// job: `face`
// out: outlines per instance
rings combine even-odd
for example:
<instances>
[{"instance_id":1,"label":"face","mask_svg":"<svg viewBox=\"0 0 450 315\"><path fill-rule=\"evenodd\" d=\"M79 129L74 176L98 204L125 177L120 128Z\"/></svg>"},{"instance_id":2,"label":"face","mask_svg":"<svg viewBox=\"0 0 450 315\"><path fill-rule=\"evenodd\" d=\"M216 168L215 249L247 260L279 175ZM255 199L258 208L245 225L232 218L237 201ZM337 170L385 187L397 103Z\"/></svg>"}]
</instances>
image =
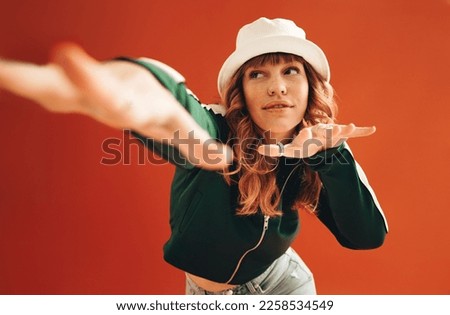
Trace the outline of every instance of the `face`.
<instances>
[{"instance_id":1,"label":"face","mask_svg":"<svg viewBox=\"0 0 450 315\"><path fill-rule=\"evenodd\" d=\"M264 131L270 131L271 142L276 142L292 137L298 124L302 121L307 107L308 97L308 83L303 64L296 60L288 62L282 61L276 64L268 63L262 65L248 68L244 73L243 84L244 95L248 111L254 123Z\"/></svg>"}]
</instances>

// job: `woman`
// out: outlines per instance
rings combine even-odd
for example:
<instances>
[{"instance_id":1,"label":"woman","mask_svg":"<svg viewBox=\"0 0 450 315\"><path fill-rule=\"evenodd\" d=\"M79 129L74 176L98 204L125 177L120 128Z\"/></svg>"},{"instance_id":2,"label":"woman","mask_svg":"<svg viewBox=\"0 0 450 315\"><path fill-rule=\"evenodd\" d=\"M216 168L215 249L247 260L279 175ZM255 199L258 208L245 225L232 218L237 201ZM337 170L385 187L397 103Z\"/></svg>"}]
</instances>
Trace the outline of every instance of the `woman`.
<instances>
[{"instance_id":1,"label":"woman","mask_svg":"<svg viewBox=\"0 0 450 315\"><path fill-rule=\"evenodd\" d=\"M375 248L383 243L387 228L383 213L362 171L353 158L345 140L352 137L368 136L376 130L372 127L368 128L334 124L335 108L327 59L320 48L306 39L304 31L289 20L261 18L243 27L238 34L236 49L225 62L219 74L218 86L223 106L204 106L184 85L182 76L169 67L154 60L121 58L105 63L98 63L77 47L69 45L58 49L54 63L43 67L9 61L0 61L0 86L37 102L52 111L82 113L113 127L134 129L135 136L177 166L172 185L170 217L171 235L164 247L164 256L166 261L186 272L186 293L191 294L316 294L312 273L290 246L299 230L299 208L314 212L343 246L355 249Z\"/></svg>"}]
</instances>

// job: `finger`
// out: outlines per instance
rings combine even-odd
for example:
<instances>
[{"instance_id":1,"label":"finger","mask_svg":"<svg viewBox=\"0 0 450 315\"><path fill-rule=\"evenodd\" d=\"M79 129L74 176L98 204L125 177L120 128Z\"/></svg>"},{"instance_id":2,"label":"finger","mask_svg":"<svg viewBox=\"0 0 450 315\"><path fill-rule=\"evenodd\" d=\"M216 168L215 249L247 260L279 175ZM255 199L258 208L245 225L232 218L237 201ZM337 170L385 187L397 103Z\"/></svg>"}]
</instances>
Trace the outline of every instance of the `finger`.
<instances>
[{"instance_id":1,"label":"finger","mask_svg":"<svg viewBox=\"0 0 450 315\"><path fill-rule=\"evenodd\" d=\"M262 145L258 148L258 152L263 155L274 157L278 157L283 156L291 158L302 158L309 157L315 154L320 150L322 146L317 144L313 142L309 143L308 142L302 147L295 146L291 144L285 145L283 149L280 149L279 145Z\"/></svg>"},{"instance_id":2,"label":"finger","mask_svg":"<svg viewBox=\"0 0 450 315\"><path fill-rule=\"evenodd\" d=\"M53 63L44 65L40 65L24 62L20 62L9 60L0 60L0 88L3 88L17 95L28 99L39 104L48 110L54 112L76 112L77 110L71 101L76 98L77 94L72 84L67 78L62 69L57 65Z\"/></svg>"},{"instance_id":3,"label":"finger","mask_svg":"<svg viewBox=\"0 0 450 315\"><path fill-rule=\"evenodd\" d=\"M285 156L298 158L302 158L311 156L319 151L325 145L323 137L317 137L317 130L313 133L313 126L308 128L303 128L299 133L293 140L290 146L285 149Z\"/></svg>"},{"instance_id":4,"label":"finger","mask_svg":"<svg viewBox=\"0 0 450 315\"><path fill-rule=\"evenodd\" d=\"M295 146L299 146L301 147L303 143L304 143L310 139L314 138L313 137L313 132L312 127L308 127L306 128L302 128L297 136L292 141Z\"/></svg>"},{"instance_id":5,"label":"finger","mask_svg":"<svg viewBox=\"0 0 450 315\"><path fill-rule=\"evenodd\" d=\"M336 142L337 140L341 141L347 139L347 138L368 136L374 133L377 129L373 126L367 127L358 127L351 123L346 125L336 124L321 124L314 126L315 130L314 135L317 137L323 136L322 137L328 140L333 139L332 142Z\"/></svg>"},{"instance_id":6,"label":"finger","mask_svg":"<svg viewBox=\"0 0 450 315\"><path fill-rule=\"evenodd\" d=\"M79 46L73 43L62 43L54 47L52 60L62 68L66 75L78 89L93 98L97 100L100 105L103 101L108 102L111 92L114 87L110 85L110 82L106 82L105 78L100 76L101 70L101 63L88 54Z\"/></svg>"},{"instance_id":7,"label":"finger","mask_svg":"<svg viewBox=\"0 0 450 315\"><path fill-rule=\"evenodd\" d=\"M281 144L271 144L267 145L263 145L259 146L257 150L259 154L267 156L275 157L279 157L283 155L286 146L284 146Z\"/></svg>"},{"instance_id":8,"label":"finger","mask_svg":"<svg viewBox=\"0 0 450 315\"><path fill-rule=\"evenodd\" d=\"M89 55L79 46L73 43L60 43L54 47L51 58L55 63L61 66L72 81L84 88L89 87L95 80L92 75L92 72L99 67L100 63Z\"/></svg>"},{"instance_id":9,"label":"finger","mask_svg":"<svg viewBox=\"0 0 450 315\"><path fill-rule=\"evenodd\" d=\"M341 125L333 124L332 126L332 130L326 138L326 148L331 148L329 147L337 146L344 142L348 139L347 134L347 132L355 126L351 124L347 125Z\"/></svg>"},{"instance_id":10,"label":"finger","mask_svg":"<svg viewBox=\"0 0 450 315\"><path fill-rule=\"evenodd\" d=\"M35 101L48 91L54 89L54 83L62 80L62 75L54 67L37 65L37 64L0 59L0 87L15 94Z\"/></svg>"},{"instance_id":11,"label":"finger","mask_svg":"<svg viewBox=\"0 0 450 315\"><path fill-rule=\"evenodd\" d=\"M343 134L343 131L345 131L347 127L347 126L338 125L334 124L335 125L331 125L331 133L333 137L333 138L338 137L338 136ZM351 126L348 127L351 128Z\"/></svg>"},{"instance_id":12,"label":"finger","mask_svg":"<svg viewBox=\"0 0 450 315\"><path fill-rule=\"evenodd\" d=\"M376 129L375 127L358 127L351 123L347 125L332 125L332 133L328 133L326 137L326 143L325 147L328 148L337 146L348 140L349 138L360 137L368 136L374 133Z\"/></svg>"},{"instance_id":13,"label":"finger","mask_svg":"<svg viewBox=\"0 0 450 315\"><path fill-rule=\"evenodd\" d=\"M41 87L42 81L42 67L32 64L8 60L0 59L0 88L4 89L23 97L32 98Z\"/></svg>"},{"instance_id":14,"label":"finger","mask_svg":"<svg viewBox=\"0 0 450 315\"><path fill-rule=\"evenodd\" d=\"M341 127L341 125L335 124L328 124L320 123L308 128L311 130L313 139L314 138L321 139L330 139L336 134L340 133Z\"/></svg>"},{"instance_id":15,"label":"finger","mask_svg":"<svg viewBox=\"0 0 450 315\"><path fill-rule=\"evenodd\" d=\"M372 127L358 127L350 128L344 132L343 132L348 138L359 137L363 137L371 135L376 132L376 127L374 126L370 126Z\"/></svg>"}]
</instances>

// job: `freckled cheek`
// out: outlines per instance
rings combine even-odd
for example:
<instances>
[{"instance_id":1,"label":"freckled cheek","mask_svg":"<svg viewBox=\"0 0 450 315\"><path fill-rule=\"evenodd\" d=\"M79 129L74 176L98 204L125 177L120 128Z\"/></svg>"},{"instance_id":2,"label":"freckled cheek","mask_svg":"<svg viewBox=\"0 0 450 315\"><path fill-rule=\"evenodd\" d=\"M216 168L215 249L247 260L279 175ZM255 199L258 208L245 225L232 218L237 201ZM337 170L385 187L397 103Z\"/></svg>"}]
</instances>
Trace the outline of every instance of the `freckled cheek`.
<instances>
[{"instance_id":1,"label":"freckled cheek","mask_svg":"<svg viewBox=\"0 0 450 315\"><path fill-rule=\"evenodd\" d=\"M266 120L263 116L263 112L262 112L257 104L253 98L253 102L247 102L246 104L247 110L252 121L259 127L263 129L265 129L265 124L266 124L265 120Z\"/></svg>"},{"instance_id":2,"label":"freckled cheek","mask_svg":"<svg viewBox=\"0 0 450 315\"><path fill-rule=\"evenodd\" d=\"M257 110L261 105L261 103L260 98L259 98L257 93L247 92L248 93L244 93L244 95L246 106L250 114L251 113L255 113Z\"/></svg>"},{"instance_id":3,"label":"freckled cheek","mask_svg":"<svg viewBox=\"0 0 450 315\"><path fill-rule=\"evenodd\" d=\"M261 97L262 91L263 91L260 86L257 86L248 84L244 86L244 96L247 103L254 101Z\"/></svg>"},{"instance_id":4,"label":"freckled cheek","mask_svg":"<svg viewBox=\"0 0 450 315\"><path fill-rule=\"evenodd\" d=\"M306 110L306 109L308 102L308 89L306 88L305 90L305 88L298 91L299 98L298 96L298 101L296 102L300 107L302 110Z\"/></svg>"},{"instance_id":5,"label":"freckled cheek","mask_svg":"<svg viewBox=\"0 0 450 315\"><path fill-rule=\"evenodd\" d=\"M248 109L249 115L252 121L260 127L262 128L265 120L261 115L262 113L257 110L253 107L248 107Z\"/></svg>"}]
</instances>

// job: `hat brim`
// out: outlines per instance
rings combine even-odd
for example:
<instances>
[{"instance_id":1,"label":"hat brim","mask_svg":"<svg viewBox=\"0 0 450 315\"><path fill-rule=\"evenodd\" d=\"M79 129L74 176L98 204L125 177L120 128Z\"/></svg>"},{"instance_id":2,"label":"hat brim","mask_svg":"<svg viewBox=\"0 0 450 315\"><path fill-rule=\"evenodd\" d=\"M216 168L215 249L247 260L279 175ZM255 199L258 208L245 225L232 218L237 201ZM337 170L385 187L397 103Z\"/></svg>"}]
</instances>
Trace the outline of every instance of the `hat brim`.
<instances>
[{"instance_id":1,"label":"hat brim","mask_svg":"<svg viewBox=\"0 0 450 315\"><path fill-rule=\"evenodd\" d=\"M240 47L229 56L222 66L218 78L218 87L219 93L222 97L222 92L228 82L238 69L247 61L257 56L268 53L273 53L277 52L288 53L303 57L322 77L325 81L329 82L330 78L330 71L327 59L323 51L315 44L308 40L286 35L269 36L249 42L245 46Z\"/></svg>"}]
</instances>

